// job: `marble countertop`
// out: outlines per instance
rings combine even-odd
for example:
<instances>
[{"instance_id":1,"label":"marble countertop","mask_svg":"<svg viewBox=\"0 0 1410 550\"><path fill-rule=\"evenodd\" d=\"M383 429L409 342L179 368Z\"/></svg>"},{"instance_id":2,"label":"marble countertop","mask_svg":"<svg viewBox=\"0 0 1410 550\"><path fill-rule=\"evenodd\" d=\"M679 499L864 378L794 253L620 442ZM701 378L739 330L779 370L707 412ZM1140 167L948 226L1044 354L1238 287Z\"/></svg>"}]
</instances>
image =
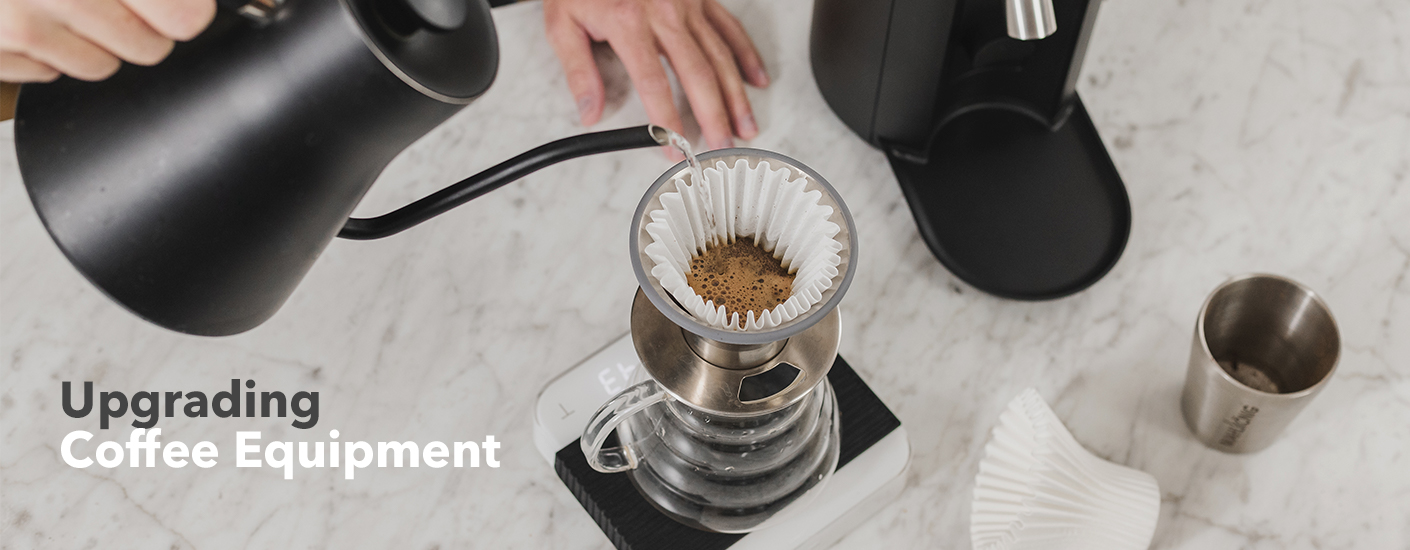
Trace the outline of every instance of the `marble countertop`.
<instances>
[{"instance_id":1,"label":"marble countertop","mask_svg":"<svg viewBox=\"0 0 1410 550\"><path fill-rule=\"evenodd\" d=\"M1104 2L1078 88L1128 187L1135 219L1126 253L1107 277L1077 296L1037 304L999 299L974 291L942 268L923 245L886 160L843 126L818 95L807 60L808 0L725 0L754 35L775 81L768 90L750 90L763 134L749 143L807 162L837 187L855 215L863 261L844 304L842 352L909 428L913 455L903 495L840 543L841 548L966 547L972 480L989 432L1005 403L1029 385L1038 388L1079 441L1100 456L1154 474L1163 500L1153 548L1406 548L1410 539L1410 86L1410 3L1363 0L1318 3L1202 0ZM4 547L278 548L607 548L608 542L536 453L531 436L533 400L545 381L626 331L634 281L627 255L627 224L643 189L670 164L655 150L584 158L547 169L405 233L379 242L334 241L280 313L253 332L218 340L183 336L143 323L104 298L67 264L41 228L19 182L9 122L0 141L0 528ZM304 471L288 482L272 469L236 468L227 456L215 469L70 468L59 459L59 441L71 430L96 430L94 419L72 420L59 409L60 380L93 380L100 390L218 390L232 378L255 378L261 389L318 390L323 395L318 427L301 434L279 419L161 419L165 437L232 447L235 430L263 430L266 439L324 440L327 428L366 441L479 439L490 433L503 442L499 469L373 470L349 483L331 470ZM1338 317L1345 345L1336 377L1274 446L1256 455L1232 456L1206 449L1186 431L1178 404L1196 311L1207 292L1230 275L1252 271L1286 274L1320 292ZM357 212L378 214L540 143L581 132L561 71L543 34L539 5L527 2L495 11L504 57L492 91L394 160ZM641 124L646 118L618 63L604 52L610 103L601 129ZM126 425L99 438L123 439Z\"/></svg>"}]
</instances>

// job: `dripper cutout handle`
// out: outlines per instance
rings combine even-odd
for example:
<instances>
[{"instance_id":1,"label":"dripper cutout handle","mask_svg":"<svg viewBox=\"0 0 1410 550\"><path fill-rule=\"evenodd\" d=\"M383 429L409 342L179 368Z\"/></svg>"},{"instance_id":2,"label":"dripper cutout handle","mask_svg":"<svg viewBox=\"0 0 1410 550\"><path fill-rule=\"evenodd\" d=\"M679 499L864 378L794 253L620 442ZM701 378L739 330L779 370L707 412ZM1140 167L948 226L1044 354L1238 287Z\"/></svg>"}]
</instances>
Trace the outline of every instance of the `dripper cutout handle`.
<instances>
[{"instance_id":1,"label":"dripper cutout handle","mask_svg":"<svg viewBox=\"0 0 1410 550\"><path fill-rule=\"evenodd\" d=\"M636 468L639 462L637 454L629 443L624 443L617 447L603 448L605 441L616 429L626 419L652 405L666 400L669 396L655 380L649 379L623 390L600 408L588 424L580 440L581 449L589 464L594 470L604 473L616 473Z\"/></svg>"}]
</instances>

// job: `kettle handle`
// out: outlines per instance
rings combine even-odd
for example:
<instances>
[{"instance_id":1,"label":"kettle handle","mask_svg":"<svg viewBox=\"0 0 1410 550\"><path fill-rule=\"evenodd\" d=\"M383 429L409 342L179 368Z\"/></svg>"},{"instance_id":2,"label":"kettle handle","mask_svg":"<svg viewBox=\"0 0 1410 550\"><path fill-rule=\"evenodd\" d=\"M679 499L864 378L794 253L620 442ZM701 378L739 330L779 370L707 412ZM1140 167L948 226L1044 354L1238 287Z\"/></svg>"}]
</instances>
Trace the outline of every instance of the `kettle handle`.
<instances>
[{"instance_id":1,"label":"kettle handle","mask_svg":"<svg viewBox=\"0 0 1410 550\"><path fill-rule=\"evenodd\" d=\"M235 12L259 23L265 23L269 21L277 9L281 7L285 0L217 0L218 6Z\"/></svg>"},{"instance_id":2,"label":"kettle handle","mask_svg":"<svg viewBox=\"0 0 1410 550\"><path fill-rule=\"evenodd\" d=\"M563 161L594 154L665 145L669 143L670 130L650 124L636 127L583 134L561 139L535 148L396 210L373 218L350 218L337 235L342 238L356 240L373 240L396 234L540 169Z\"/></svg>"}]
</instances>

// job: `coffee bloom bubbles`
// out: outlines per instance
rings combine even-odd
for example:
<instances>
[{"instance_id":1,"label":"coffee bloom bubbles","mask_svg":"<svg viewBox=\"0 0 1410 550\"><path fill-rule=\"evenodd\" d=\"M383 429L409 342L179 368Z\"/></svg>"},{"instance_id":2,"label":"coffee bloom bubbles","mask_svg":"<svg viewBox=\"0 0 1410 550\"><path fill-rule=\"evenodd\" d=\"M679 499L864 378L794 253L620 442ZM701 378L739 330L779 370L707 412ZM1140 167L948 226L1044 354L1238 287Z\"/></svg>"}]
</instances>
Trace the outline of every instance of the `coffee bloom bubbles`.
<instances>
[{"instance_id":1,"label":"coffee bloom bubbles","mask_svg":"<svg viewBox=\"0 0 1410 550\"><path fill-rule=\"evenodd\" d=\"M222 418L241 417L242 407L247 418L256 416L256 391L241 392L239 379L231 379L231 390L218 392L208 401L204 392L136 392L130 399L122 392L101 392L99 399L100 429L107 430L111 419L124 417L130 408L136 418L127 442L105 441L92 446L93 433L82 430L71 431L61 442L61 455L67 465L77 468L88 468L95 463L104 468L118 468L126 462L129 467L156 467L159 450L162 463L171 468L185 468L189 463L203 469L217 465L220 450L211 441L200 441L189 447L181 441L161 441L162 429L154 427L165 409L165 417L174 417L179 405L183 415L192 418L205 418L210 414ZM500 467L494 452L501 447L493 435L487 435L482 442L460 441L447 443L432 441L423 445L408 441L386 441L371 443L364 441L338 441L339 430L329 431L329 441L274 441L261 445L261 433L257 431L236 431L234 452L238 468L270 467L283 470L284 480L293 479L294 468L344 468L344 479L353 480L358 469L372 467L418 468L422 463L431 468L456 467L479 467L482 462L491 469ZM318 421L318 392L297 392L290 398L277 392L259 392L259 416L285 418L291 410L296 418L291 424L298 429L311 429ZM74 418L85 418L94 407L92 382L84 382L84 394L81 407L73 407L71 382L64 381L62 403L65 413ZM247 379L243 386L253 389L256 383Z\"/></svg>"}]
</instances>

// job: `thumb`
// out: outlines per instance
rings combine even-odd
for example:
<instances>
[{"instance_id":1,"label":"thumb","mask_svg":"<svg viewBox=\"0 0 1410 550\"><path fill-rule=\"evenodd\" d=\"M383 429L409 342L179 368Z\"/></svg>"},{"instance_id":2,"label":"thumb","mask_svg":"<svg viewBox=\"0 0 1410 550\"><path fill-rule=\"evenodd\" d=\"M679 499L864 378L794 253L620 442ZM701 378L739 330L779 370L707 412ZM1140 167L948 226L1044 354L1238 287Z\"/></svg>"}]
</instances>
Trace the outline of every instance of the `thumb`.
<instances>
[{"instance_id":1,"label":"thumb","mask_svg":"<svg viewBox=\"0 0 1410 550\"><path fill-rule=\"evenodd\" d=\"M604 86L591 49L591 42L586 32L566 14L553 14L546 11L545 15L547 35L564 69L569 88L575 99L582 124L587 127L595 124L601 117L605 99Z\"/></svg>"}]
</instances>

